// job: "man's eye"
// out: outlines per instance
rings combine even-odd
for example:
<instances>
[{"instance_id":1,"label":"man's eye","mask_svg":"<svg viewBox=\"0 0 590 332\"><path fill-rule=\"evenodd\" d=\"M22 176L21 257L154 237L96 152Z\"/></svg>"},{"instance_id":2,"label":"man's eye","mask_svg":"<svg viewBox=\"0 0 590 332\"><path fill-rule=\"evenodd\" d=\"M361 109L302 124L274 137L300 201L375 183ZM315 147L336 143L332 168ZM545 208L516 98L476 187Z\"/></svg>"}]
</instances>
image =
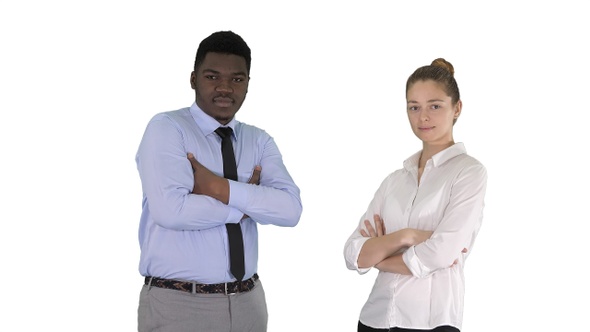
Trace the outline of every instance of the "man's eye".
<instances>
[{"instance_id":1,"label":"man's eye","mask_svg":"<svg viewBox=\"0 0 590 332\"><path fill-rule=\"evenodd\" d=\"M437 110L435 109L440 109L441 106L439 105L432 105L431 108Z\"/></svg>"},{"instance_id":2,"label":"man's eye","mask_svg":"<svg viewBox=\"0 0 590 332\"><path fill-rule=\"evenodd\" d=\"M216 80L217 78L217 76L213 75L206 75L205 77L208 79L212 80Z\"/></svg>"},{"instance_id":3,"label":"man's eye","mask_svg":"<svg viewBox=\"0 0 590 332\"><path fill-rule=\"evenodd\" d=\"M410 111L417 111L418 109L418 107L416 106L411 106L407 109Z\"/></svg>"}]
</instances>

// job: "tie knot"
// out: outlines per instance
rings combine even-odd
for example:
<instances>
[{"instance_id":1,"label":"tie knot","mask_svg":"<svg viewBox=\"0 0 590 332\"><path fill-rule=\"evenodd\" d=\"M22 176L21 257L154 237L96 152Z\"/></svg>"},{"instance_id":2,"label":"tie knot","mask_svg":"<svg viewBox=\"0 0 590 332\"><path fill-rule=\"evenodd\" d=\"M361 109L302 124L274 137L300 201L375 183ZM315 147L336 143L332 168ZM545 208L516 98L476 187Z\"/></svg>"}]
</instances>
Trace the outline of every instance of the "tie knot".
<instances>
[{"instance_id":1,"label":"tie knot","mask_svg":"<svg viewBox=\"0 0 590 332\"><path fill-rule=\"evenodd\" d=\"M215 131L222 139L227 137L231 137L233 131L231 127L220 127L215 130Z\"/></svg>"}]
</instances>

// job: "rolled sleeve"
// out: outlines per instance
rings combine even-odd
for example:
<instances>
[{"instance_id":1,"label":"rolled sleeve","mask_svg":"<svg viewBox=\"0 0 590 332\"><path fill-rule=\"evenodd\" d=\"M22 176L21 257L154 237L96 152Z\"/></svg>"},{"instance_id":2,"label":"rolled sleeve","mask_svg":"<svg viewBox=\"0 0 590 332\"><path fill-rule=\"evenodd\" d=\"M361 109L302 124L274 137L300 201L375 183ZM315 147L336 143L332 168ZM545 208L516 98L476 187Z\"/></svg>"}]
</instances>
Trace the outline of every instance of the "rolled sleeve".
<instances>
[{"instance_id":1,"label":"rolled sleeve","mask_svg":"<svg viewBox=\"0 0 590 332\"><path fill-rule=\"evenodd\" d=\"M486 170L481 164L466 168L461 172L453 184L449 203L446 207L443 217L430 239L409 249L403 256L404 261L415 277L425 277L439 269L446 268L452 265L454 260L460 256L461 251L465 248L469 250L480 229L482 223L487 174Z\"/></svg>"},{"instance_id":2,"label":"rolled sleeve","mask_svg":"<svg viewBox=\"0 0 590 332\"><path fill-rule=\"evenodd\" d=\"M428 276L434 271L429 268L421 262L415 251L415 246L412 246L402 254L402 258L405 264L411 272L413 276L419 278L423 278Z\"/></svg>"},{"instance_id":3,"label":"rolled sleeve","mask_svg":"<svg viewBox=\"0 0 590 332\"><path fill-rule=\"evenodd\" d=\"M347 268L351 270L356 270L360 275L365 274L372 269L372 267L364 268L359 268L358 263L358 258L360 254L362 248L366 241L371 238L367 237L357 237L359 238L350 239L346 244L344 250L344 255Z\"/></svg>"}]
</instances>

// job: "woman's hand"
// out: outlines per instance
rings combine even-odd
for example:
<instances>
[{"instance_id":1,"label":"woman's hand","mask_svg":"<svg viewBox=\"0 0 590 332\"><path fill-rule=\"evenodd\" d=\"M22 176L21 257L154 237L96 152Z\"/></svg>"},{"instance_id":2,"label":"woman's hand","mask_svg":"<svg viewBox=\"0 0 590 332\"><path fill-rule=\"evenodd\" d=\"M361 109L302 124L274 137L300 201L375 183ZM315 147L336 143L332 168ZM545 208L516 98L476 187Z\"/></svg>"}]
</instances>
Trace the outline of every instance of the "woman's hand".
<instances>
[{"instance_id":1,"label":"woman's hand","mask_svg":"<svg viewBox=\"0 0 590 332\"><path fill-rule=\"evenodd\" d=\"M369 220L365 220L364 222L365 226L367 228L367 232L363 229L360 230L361 235L365 237L378 237L383 236L386 232L383 220L381 218L378 214L374 214L374 219L375 227L373 227L373 226Z\"/></svg>"},{"instance_id":2,"label":"woman's hand","mask_svg":"<svg viewBox=\"0 0 590 332\"><path fill-rule=\"evenodd\" d=\"M417 245L427 240L432 236L433 232L434 231L427 231L409 228L403 229L406 233L406 237L408 240L407 246Z\"/></svg>"}]
</instances>

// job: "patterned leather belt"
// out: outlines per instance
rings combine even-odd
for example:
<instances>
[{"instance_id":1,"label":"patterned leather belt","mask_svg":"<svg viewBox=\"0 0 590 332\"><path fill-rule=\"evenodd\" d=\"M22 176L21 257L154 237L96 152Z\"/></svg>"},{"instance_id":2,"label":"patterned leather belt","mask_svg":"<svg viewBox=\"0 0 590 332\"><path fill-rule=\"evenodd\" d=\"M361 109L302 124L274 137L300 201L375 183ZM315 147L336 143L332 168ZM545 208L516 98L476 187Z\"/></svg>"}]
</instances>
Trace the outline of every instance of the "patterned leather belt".
<instances>
[{"instance_id":1,"label":"patterned leather belt","mask_svg":"<svg viewBox=\"0 0 590 332\"><path fill-rule=\"evenodd\" d=\"M190 293L213 294L221 294L230 295L243 292L247 292L253 289L255 285L255 282L260 278L256 273L248 280L225 283L211 284L202 284L198 283L153 277L145 277L145 285L161 288L181 291Z\"/></svg>"}]
</instances>

